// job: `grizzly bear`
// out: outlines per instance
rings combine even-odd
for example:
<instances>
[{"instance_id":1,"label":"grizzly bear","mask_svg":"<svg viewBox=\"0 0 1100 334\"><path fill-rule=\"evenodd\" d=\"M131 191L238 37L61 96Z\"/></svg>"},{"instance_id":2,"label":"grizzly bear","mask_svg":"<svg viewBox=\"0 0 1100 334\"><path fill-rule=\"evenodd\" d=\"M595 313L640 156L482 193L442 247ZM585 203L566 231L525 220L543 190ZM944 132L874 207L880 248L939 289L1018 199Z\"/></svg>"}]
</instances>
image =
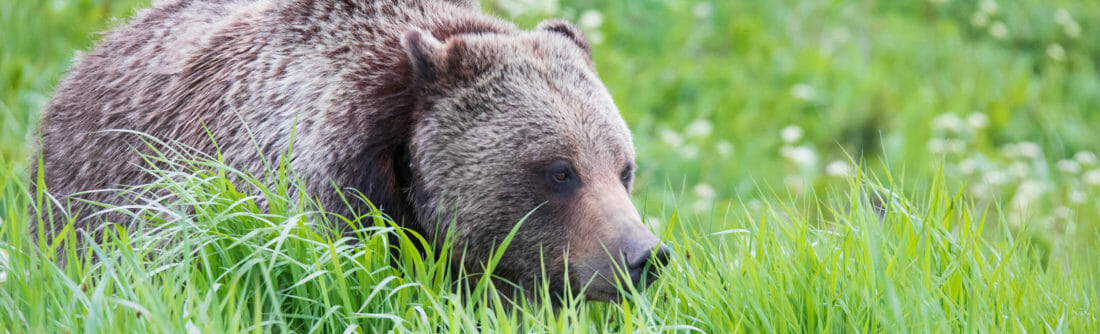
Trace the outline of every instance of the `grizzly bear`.
<instances>
[{"instance_id":1,"label":"grizzly bear","mask_svg":"<svg viewBox=\"0 0 1100 334\"><path fill-rule=\"evenodd\" d=\"M454 264L476 273L517 223L523 222L493 274L527 289L544 279L557 294L569 288L591 300L615 300L621 297L615 282L624 277L636 283L656 278L653 269L668 259L668 249L644 226L630 198L635 154L629 130L595 71L590 46L580 30L566 21L548 19L529 32L480 12L476 1L356 0L166 0L138 13L130 23L107 34L93 51L79 58L57 89L42 117L38 150L47 192L69 207L60 214L80 214L77 227L92 230L117 216L94 214L103 208L89 203L124 204L118 192L103 191L154 181L136 148L143 147L135 132L219 156L230 166L257 173L291 147L288 164L305 182L307 192L328 211L338 215L364 211L365 203L348 203L339 193L357 191L400 225L439 241L447 230L464 256L453 256Z\"/></svg>"}]
</instances>

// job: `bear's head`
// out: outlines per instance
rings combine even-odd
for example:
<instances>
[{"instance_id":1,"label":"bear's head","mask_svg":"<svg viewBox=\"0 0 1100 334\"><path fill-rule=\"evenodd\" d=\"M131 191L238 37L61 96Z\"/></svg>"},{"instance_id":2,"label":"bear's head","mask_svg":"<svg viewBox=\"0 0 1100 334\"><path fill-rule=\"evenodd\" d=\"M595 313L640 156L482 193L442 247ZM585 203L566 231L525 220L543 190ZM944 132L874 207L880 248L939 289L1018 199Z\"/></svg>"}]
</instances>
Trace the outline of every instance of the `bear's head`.
<instances>
[{"instance_id":1,"label":"bear's head","mask_svg":"<svg viewBox=\"0 0 1100 334\"><path fill-rule=\"evenodd\" d=\"M635 168L635 154L629 129L593 68L590 46L580 30L565 21L544 21L534 31L453 35L441 40L422 30L409 30L402 38L416 92L415 120L408 149L412 200L421 229L438 241L446 233L453 233L454 263L473 273L480 271L516 224L523 222L493 273L527 290L543 280L554 293L570 290L592 300L612 301L621 297L615 284L649 282L656 278L655 269L668 259L669 251L644 225L630 198Z\"/></svg>"}]
</instances>

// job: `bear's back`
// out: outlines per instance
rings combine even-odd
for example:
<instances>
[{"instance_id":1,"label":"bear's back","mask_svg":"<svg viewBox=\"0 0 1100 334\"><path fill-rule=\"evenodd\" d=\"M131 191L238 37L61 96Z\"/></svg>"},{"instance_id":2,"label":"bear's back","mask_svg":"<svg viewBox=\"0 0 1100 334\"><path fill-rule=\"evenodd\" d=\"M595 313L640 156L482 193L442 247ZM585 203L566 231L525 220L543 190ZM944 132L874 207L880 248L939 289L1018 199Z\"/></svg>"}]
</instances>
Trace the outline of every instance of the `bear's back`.
<instances>
[{"instance_id":1,"label":"bear's back","mask_svg":"<svg viewBox=\"0 0 1100 334\"><path fill-rule=\"evenodd\" d=\"M48 192L63 204L74 194L85 200L110 204L125 204L116 192L87 192L102 189L117 189L154 181L154 176L141 170L147 165L136 152L151 153L135 132L186 146L211 158L219 154L232 166L258 175L294 142L290 163L308 184L329 208L343 200L327 191L334 184L368 193L393 192L392 175L378 175L376 163L392 164L387 148L400 143L385 143L394 131L407 131L411 97L403 95L407 74L398 38L406 29L419 28L442 35L462 33L464 29L506 30L515 28L483 15L464 2L457 4L435 1L367 1L181 0L163 2L138 14L130 23L109 33L94 51L79 58L58 88L43 115L39 143ZM68 204L83 217L99 209L77 200ZM111 220L125 220L121 215L106 216Z\"/></svg>"}]
</instances>

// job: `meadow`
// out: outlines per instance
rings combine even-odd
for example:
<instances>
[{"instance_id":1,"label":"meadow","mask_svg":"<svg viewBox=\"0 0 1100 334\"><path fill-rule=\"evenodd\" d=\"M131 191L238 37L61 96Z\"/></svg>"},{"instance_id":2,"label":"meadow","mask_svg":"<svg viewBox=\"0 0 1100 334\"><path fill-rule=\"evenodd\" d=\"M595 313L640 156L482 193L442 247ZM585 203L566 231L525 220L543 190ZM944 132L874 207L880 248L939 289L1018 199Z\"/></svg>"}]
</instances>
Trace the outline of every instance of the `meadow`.
<instances>
[{"instance_id":1,"label":"meadow","mask_svg":"<svg viewBox=\"0 0 1100 334\"><path fill-rule=\"evenodd\" d=\"M80 252L64 241L85 237L71 228L57 238L27 234L27 225L42 223L26 209L42 203L40 194L28 194L26 168L37 117L77 51L90 49L101 32L123 23L149 0L0 0L0 333L69 332L695 332L1100 332L1100 53L1100 2L1055 0L755 1L587 1L483 0L483 8L528 29L549 16L575 21L593 41L596 67L634 133L639 165L634 199L648 226L677 251L659 281L614 305L567 298L560 310L538 302L507 308L486 281L453 281L441 254L416 252L417 237L404 234L375 211L359 217L360 234L350 241L310 219L310 204L293 202L295 178L275 172L275 185L216 162L197 158L174 161L157 182L143 187L173 193L169 200L132 209L139 215L156 212L147 229L110 228L103 241ZM400 261L390 261L389 247L400 249ZM271 210L259 210L256 198L267 200Z\"/></svg>"}]
</instances>

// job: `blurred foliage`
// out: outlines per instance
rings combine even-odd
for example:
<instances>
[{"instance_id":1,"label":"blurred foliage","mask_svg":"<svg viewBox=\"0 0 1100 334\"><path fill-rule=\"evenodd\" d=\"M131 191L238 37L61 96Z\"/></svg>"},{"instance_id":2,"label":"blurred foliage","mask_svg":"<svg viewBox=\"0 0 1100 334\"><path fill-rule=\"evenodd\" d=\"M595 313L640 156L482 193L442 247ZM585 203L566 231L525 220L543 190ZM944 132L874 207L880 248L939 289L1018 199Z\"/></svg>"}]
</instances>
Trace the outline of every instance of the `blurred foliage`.
<instances>
[{"instance_id":1,"label":"blurred foliage","mask_svg":"<svg viewBox=\"0 0 1100 334\"><path fill-rule=\"evenodd\" d=\"M1048 220L1056 209L1071 209L1082 220L1095 229L1100 184L1087 184L1087 172L1098 167L1087 162L1074 172L1056 169L1057 163L1100 150L1100 74L1099 3L1087 1L667 1L645 0L637 1L560 1L558 12L534 11L513 17L527 27L547 16L564 16L579 23L598 43L595 53L597 68L635 132L644 187L638 191L646 206L673 210L693 207L719 215L774 192L815 195L854 171L852 161L868 173L883 173L888 166L911 189L925 188L942 167L951 184L988 190L973 199L991 205L1012 199L1028 182L1039 183L1040 193L1020 219ZM1029 157L1007 157L1005 151L1019 143L1039 145L1039 155ZM785 142L780 132L791 125L802 135ZM1083 192L1088 200L1068 201L1074 192ZM959 124L934 124L938 120L961 120ZM500 0L489 8L508 8Z\"/></svg>"},{"instance_id":2,"label":"blurred foliage","mask_svg":"<svg viewBox=\"0 0 1100 334\"><path fill-rule=\"evenodd\" d=\"M795 174L812 186L824 183L827 163L851 157L869 167L888 165L906 169L914 184L922 184L923 172L937 169L944 157L927 146L935 135L931 120L942 114L983 113L991 123L971 143L974 153L991 154L1010 142L1031 141L1041 145L1049 164L1082 151L1097 151L1100 135L1091 130L1100 124L1100 46L1100 39L1092 38L1100 27L1100 3L1085 1L713 1L554 1L500 0L483 3L488 11L510 18L526 29L545 17L564 17L580 24L596 43L595 58L600 74L635 132L645 192L661 193L653 199L664 204L681 188L707 183L719 198L754 197L761 183L783 188L785 177ZM0 107L4 111L0 131L0 151L8 162L25 157L27 133L75 51L90 49L97 33L120 23L107 18L128 16L149 1L76 0L72 1L3 0L0 4L1 29L6 32L0 57ZM805 130L800 144L814 152L813 165L794 165L783 156L779 130L791 124ZM686 131L693 124L710 132Z\"/></svg>"},{"instance_id":3,"label":"blurred foliage","mask_svg":"<svg viewBox=\"0 0 1100 334\"><path fill-rule=\"evenodd\" d=\"M890 167L910 189L920 190L941 167L953 183L981 190L973 200L988 204L1010 201L1024 186L1040 190L1018 219L1052 220L1059 208L1075 213L1063 219L1097 218L1100 191L1086 179L1097 166L1083 163L1073 175L1062 175L1056 165L1066 159L1100 150L1100 95L1100 39L1094 38L1100 29L1100 3L1085 1L671 1L574 1L484 0L485 9L527 28L548 17L563 17L578 23L594 43L597 69L635 133L640 168L637 198L647 214L661 217L678 210L719 218L772 193L815 196L857 171L881 173ZM0 27L6 32L0 57L0 158L16 174L29 150L37 115L76 51L91 49L98 33L125 21L109 19L129 16L149 1L73 0L1 0ZM1039 145L1040 153L1023 161L1005 156L1006 149L1019 143ZM951 121L951 114L965 123L950 129L935 125L935 119ZM783 140L783 128L799 135Z\"/></svg>"},{"instance_id":4,"label":"blurred foliage","mask_svg":"<svg viewBox=\"0 0 1100 334\"><path fill-rule=\"evenodd\" d=\"M864 294L884 286L898 287L925 301L913 311L934 319L948 319L934 303L953 309L927 275L945 276L944 294L978 291L984 295L967 296L992 308L1016 297L1012 310L1043 310L1044 322L1070 304L1043 304L1052 297L1077 306L1071 315L1083 329L1096 327L1095 281L1087 292L1072 290L1097 278L1100 224L1100 93L1100 2L1055 0L918 0L888 1L846 0L711 1L483 0L483 8L529 29L550 16L576 21L592 41L598 71L634 132L640 168L635 198L648 224L668 238L674 223L691 224L693 234L721 231L721 238L683 243L698 253L719 250L682 263L675 281L687 290L660 289L690 302L659 304L687 315L667 321L691 319L704 328L744 328L742 321L764 328L778 328L767 316L775 313L797 328L802 311L765 300L794 286L808 296L787 296L810 310L821 297L854 304L867 319L905 319L887 308L903 301ZM0 201L2 217L20 217L25 199L17 197L39 112L76 52L90 49L99 33L119 24L150 0L0 0ZM869 257L902 273L886 278L874 270L862 271L841 249L824 248L837 226L847 222L860 226L874 219L848 217L879 208L844 203L864 200L857 191L838 194L860 173L877 175L928 211L912 215L891 211L897 221L929 224L888 226L889 233L868 239L837 238L836 244L866 251ZM1027 248L1032 241L1040 251L1044 268L1017 256L1009 274L1000 268L1001 254ZM747 257L740 246L754 246L736 235L750 232L764 241L761 253L797 251L772 258ZM974 315L1003 315L1001 310L971 310L971 320L948 321L939 328L990 328ZM921 261L943 261L922 271L892 261L920 257L913 245L932 248ZM855 275L864 286L837 298L832 284ZM986 284L999 275L1011 275L1012 289L962 287L966 284ZM1057 282L1064 271L1073 273L1072 285L1046 288L1026 281ZM965 241L965 248L930 242L924 236ZM1031 318L1025 328L1066 329ZM985 218L1010 225L1008 230L983 228ZM988 241L958 235L960 230L991 234ZM729 288L728 281L760 288L756 293ZM958 266L981 268L958 278ZM953 208L971 205L961 219ZM1015 325L992 318L1002 328ZM825 321L818 329L841 325ZM760 277L787 282L780 286ZM920 204L919 194L931 194Z\"/></svg>"}]
</instances>

